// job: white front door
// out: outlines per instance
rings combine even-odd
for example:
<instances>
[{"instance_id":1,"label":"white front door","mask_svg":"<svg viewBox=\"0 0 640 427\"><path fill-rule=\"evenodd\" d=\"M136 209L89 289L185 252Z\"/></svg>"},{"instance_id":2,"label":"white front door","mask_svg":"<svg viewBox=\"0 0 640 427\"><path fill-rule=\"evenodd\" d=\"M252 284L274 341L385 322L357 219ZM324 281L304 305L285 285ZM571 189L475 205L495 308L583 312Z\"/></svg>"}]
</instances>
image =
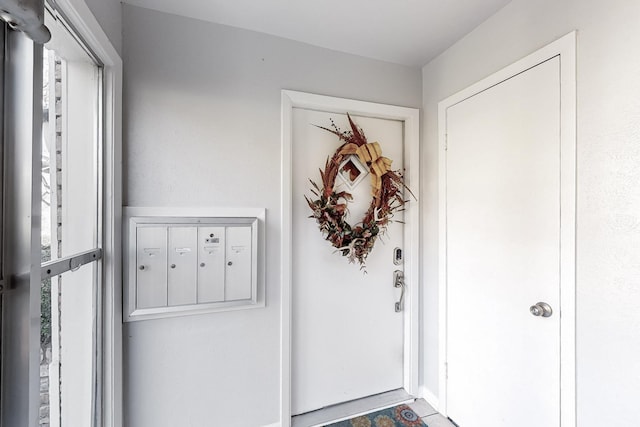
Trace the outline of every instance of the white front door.
<instances>
[{"instance_id":1,"label":"white front door","mask_svg":"<svg viewBox=\"0 0 640 427\"><path fill-rule=\"evenodd\" d=\"M403 225L399 222L393 222L383 237L379 238L366 263L366 273L335 250L320 232L316 220L308 217L312 214L304 196L312 197L310 179L322 186L319 169L324 169L325 162L342 143L336 136L315 126L331 127L331 119L343 131L350 130L346 115L299 108L294 108L292 114L292 285L292 415L304 413L330 405L397 389L403 388L404 312L395 312L395 303L400 299L400 290L393 286L394 270L403 270L403 265L394 265L394 248L403 248ZM362 128L369 142L379 141L384 156L393 160L392 170L403 168L403 122L358 116L353 116L354 121ZM371 180L368 174L351 190L338 177L335 189L349 191L355 199L349 205L349 223L354 226L362 218L371 200ZM401 211L393 219L401 222L403 218Z\"/></svg>"},{"instance_id":2,"label":"white front door","mask_svg":"<svg viewBox=\"0 0 640 427\"><path fill-rule=\"evenodd\" d=\"M561 182L561 104L560 57L556 56L472 95L446 108L446 292L447 415L461 427L556 427L560 425L560 324ZM539 302L547 303L553 311L550 317L536 316L541 308L529 310Z\"/></svg>"}]
</instances>

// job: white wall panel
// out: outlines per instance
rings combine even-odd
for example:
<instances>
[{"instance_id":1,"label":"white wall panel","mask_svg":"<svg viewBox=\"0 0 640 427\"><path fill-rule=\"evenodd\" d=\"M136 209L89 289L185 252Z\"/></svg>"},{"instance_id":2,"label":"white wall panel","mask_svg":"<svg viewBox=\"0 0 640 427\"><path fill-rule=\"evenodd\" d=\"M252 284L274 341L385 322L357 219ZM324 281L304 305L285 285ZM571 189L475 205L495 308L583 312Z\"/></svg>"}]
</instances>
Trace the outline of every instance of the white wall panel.
<instances>
[{"instance_id":1,"label":"white wall panel","mask_svg":"<svg viewBox=\"0 0 640 427\"><path fill-rule=\"evenodd\" d=\"M423 68L423 119L426 124L423 145L423 189L425 258L423 311L425 328L423 332L424 356L423 382L432 394L438 395L438 213L437 208L438 146L437 103L442 100L573 30L577 30L577 272L577 419L579 427L592 427L611 424L621 427L634 427L640 419L640 409L635 398L640 387L640 340L637 332L640 327L640 289L637 285L640 269L640 182L639 165L640 105L637 98L640 93L640 57L634 54L640 41L637 19L640 14L640 2L624 0L542 0L538 1L514 0L459 42Z\"/></svg>"},{"instance_id":2,"label":"white wall panel","mask_svg":"<svg viewBox=\"0 0 640 427\"><path fill-rule=\"evenodd\" d=\"M281 189L280 174L281 152L281 89L289 89L418 108L421 103L421 70L322 49L275 37L124 5L123 53L125 66L124 204L129 206L202 207L258 206L267 208L266 234L265 308L129 323L125 324L125 425L139 427L179 425L219 425L227 427L265 426L280 420L280 301Z\"/></svg>"},{"instance_id":3,"label":"white wall panel","mask_svg":"<svg viewBox=\"0 0 640 427\"><path fill-rule=\"evenodd\" d=\"M84 1L98 21L101 27L118 53L121 54L122 50L122 3L118 0L74 0L77 1Z\"/></svg>"}]
</instances>

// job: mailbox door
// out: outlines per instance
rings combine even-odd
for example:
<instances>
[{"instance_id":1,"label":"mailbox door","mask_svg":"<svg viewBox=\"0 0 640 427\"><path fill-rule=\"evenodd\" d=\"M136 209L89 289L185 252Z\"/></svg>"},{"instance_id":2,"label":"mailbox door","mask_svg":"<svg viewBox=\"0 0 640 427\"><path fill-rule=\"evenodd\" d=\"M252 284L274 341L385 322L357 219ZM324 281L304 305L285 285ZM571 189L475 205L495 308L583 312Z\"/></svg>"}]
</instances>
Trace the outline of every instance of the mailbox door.
<instances>
[{"instance_id":1,"label":"mailbox door","mask_svg":"<svg viewBox=\"0 0 640 427\"><path fill-rule=\"evenodd\" d=\"M137 243L136 256L137 308L146 308L163 307L167 306L167 227L138 227L136 234Z\"/></svg>"},{"instance_id":2,"label":"mailbox door","mask_svg":"<svg viewBox=\"0 0 640 427\"><path fill-rule=\"evenodd\" d=\"M225 227L198 227L198 286L197 303L203 303L224 301L225 297Z\"/></svg>"},{"instance_id":3,"label":"mailbox door","mask_svg":"<svg viewBox=\"0 0 640 427\"><path fill-rule=\"evenodd\" d=\"M226 244L226 277L225 300L230 301L248 299L252 298L252 230L250 226L235 226L231 227L227 227Z\"/></svg>"},{"instance_id":4,"label":"mailbox door","mask_svg":"<svg viewBox=\"0 0 640 427\"><path fill-rule=\"evenodd\" d=\"M172 306L190 304L196 304L196 293L197 287L196 283L197 251L196 245L197 241L197 227L169 227L169 247L168 262L169 266L168 275L168 305Z\"/></svg>"}]
</instances>

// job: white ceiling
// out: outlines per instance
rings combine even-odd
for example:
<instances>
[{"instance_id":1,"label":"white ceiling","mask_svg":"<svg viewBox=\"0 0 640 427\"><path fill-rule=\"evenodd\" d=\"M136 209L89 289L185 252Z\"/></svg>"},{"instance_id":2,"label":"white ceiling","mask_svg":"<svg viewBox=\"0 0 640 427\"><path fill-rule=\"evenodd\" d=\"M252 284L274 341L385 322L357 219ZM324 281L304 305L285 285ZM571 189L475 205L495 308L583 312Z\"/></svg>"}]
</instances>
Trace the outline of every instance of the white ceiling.
<instances>
[{"instance_id":1,"label":"white ceiling","mask_svg":"<svg viewBox=\"0 0 640 427\"><path fill-rule=\"evenodd\" d=\"M417 66L425 64L465 35L511 0L277 0L123 0L128 4L274 35L330 49L396 63Z\"/></svg>"}]
</instances>

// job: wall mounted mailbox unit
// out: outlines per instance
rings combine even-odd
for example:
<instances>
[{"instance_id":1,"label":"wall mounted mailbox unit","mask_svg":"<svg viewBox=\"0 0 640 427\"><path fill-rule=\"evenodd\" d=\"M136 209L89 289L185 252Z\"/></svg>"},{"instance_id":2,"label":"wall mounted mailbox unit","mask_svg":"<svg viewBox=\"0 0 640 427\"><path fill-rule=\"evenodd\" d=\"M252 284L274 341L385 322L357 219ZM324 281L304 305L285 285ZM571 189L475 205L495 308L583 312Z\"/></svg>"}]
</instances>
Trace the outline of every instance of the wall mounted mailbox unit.
<instances>
[{"instance_id":1,"label":"wall mounted mailbox unit","mask_svg":"<svg viewBox=\"0 0 640 427\"><path fill-rule=\"evenodd\" d=\"M125 248L129 249L125 257L125 321L131 321L264 306L264 262L264 235L265 209L192 210L161 208L125 208L125 218L128 223Z\"/></svg>"}]
</instances>

